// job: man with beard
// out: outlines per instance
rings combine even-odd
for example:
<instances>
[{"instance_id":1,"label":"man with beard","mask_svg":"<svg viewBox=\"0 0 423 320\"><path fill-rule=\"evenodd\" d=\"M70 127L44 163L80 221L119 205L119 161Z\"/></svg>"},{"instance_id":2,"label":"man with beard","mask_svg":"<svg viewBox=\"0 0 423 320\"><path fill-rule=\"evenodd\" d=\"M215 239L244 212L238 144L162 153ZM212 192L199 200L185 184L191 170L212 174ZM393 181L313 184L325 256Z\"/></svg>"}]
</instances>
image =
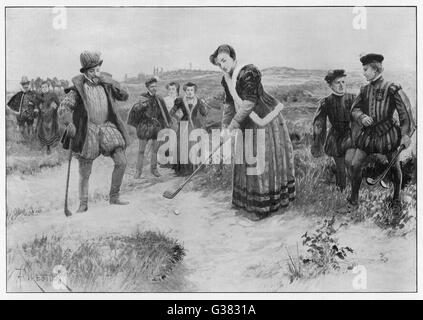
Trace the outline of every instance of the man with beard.
<instances>
[{"instance_id":1,"label":"man with beard","mask_svg":"<svg viewBox=\"0 0 423 320\"><path fill-rule=\"evenodd\" d=\"M150 166L152 174L157 177L161 177L157 169L157 153L160 145L157 140L158 134L161 129L168 128L170 127L172 122L170 117L164 100L161 96L157 95L157 78L151 78L146 81L145 85L147 89L146 93L141 94L140 99L132 108L129 114L127 123L137 129L137 136L139 140L139 148L135 179L141 178L143 167L145 150L148 142L151 141L151 161Z\"/></svg>"},{"instance_id":2,"label":"man with beard","mask_svg":"<svg viewBox=\"0 0 423 320\"><path fill-rule=\"evenodd\" d=\"M114 163L109 199L110 204L125 205L129 202L120 200L119 194L127 162L125 150L130 141L124 124L117 112L115 101L127 101L128 93L122 89L118 83L110 78L101 75L100 70L103 61L98 52L85 51L79 56L82 67L80 70L81 74L72 79L73 86L65 90L66 95L59 108L59 115L67 127L62 140L64 149L71 148L79 160L79 191L80 205L78 212L88 211L88 184L93 162L100 154L111 157Z\"/></svg>"}]
</instances>

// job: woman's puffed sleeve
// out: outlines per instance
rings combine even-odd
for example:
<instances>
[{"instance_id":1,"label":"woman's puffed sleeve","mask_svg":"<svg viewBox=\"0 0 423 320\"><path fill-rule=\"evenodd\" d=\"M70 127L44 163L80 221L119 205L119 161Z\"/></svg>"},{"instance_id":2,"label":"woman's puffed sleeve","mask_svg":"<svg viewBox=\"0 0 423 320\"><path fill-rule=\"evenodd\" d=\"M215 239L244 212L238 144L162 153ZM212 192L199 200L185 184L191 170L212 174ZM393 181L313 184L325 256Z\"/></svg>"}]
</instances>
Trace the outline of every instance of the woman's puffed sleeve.
<instances>
[{"instance_id":1,"label":"woman's puffed sleeve","mask_svg":"<svg viewBox=\"0 0 423 320\"><path fill-rule=\"evenodd\" d=\"M261 87L261 73L255 66L251 65L246 65L241 71L238 78L236 87L240 97L243 101L242 105L240 105L229 126L229 129L236 129L240 127L242 122L248 117L253 110L259 97L259 91Z\"/></svg>"},{"instance_id":2,"label":"woman's puffed sleeve","mask_svg":"<svg viewBox=\"0 0 423 320\"><path fill-rule=\"evenodd\" d=\"M240 98L243 100L248 100L254 103L256 103L258 99L259 95L259 91L261 86L261 74L259 70L253 65L248 65L242 69L239 78L238 82L237 87L239 86L240 92Z\"/></svg>"}]
</instances>

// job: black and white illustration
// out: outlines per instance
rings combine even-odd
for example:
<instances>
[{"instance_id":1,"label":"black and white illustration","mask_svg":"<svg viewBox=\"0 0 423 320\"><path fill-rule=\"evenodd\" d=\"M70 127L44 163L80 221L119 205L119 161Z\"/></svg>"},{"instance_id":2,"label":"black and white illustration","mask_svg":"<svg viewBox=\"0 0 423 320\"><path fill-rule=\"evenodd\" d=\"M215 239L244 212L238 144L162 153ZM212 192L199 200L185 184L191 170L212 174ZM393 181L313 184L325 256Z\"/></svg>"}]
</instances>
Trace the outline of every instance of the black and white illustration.
<instances>
[{"instance_id":1,"label":"black and white illustration","mask_svg":"<svg viewBox=\"0 0 423 320\"><path fill-rule=\"evenodd\" d=\"M96 6L69 6L4 6L5 46L5 170L6 280L7 292L33 293L52 292L147 292L151 293L282 292L296 293L337 292L417 292L417 6L257 6L221 7Z\"/></svg>"}]
</instances>

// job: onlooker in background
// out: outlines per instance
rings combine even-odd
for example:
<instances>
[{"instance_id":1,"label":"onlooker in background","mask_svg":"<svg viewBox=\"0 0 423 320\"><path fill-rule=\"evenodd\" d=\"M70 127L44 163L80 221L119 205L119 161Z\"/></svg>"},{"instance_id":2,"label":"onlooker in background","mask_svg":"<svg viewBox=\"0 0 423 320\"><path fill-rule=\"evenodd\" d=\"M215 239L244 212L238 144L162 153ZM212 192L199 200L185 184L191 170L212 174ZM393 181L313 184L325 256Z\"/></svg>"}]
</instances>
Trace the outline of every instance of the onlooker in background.
<instances>
[{"instance_id":1,"label":"onlooker in background","mask_svg":"<svg viewBox=\"0 0 423 320\"><path fill-rule=\"evenodd\" d=\"M58 107L60 104L59 100L56 94L50 91L49 83L47 81L43 81L41 85L41 93L38 98L38 106L39 112L37 124L37 132L39 140L42 146L46 146L46 150L47 154L51 154L51 148L54 144L60 140L60 133L57 113Z\"/></svg>"},{"instance_id":2,"label":"onlooker in background","mask_svg":"<svg viewBox=\"0 0 423 320\"><path fill-rule=\"evenodd\" d=\"M194 129L203 127L202 122L203 124L202 117L206 117L208 110L202 100L198 98L196 94L198 88L196 84L191 82L187 82L183 87L185 93L184 97L176 99L173 107L170 112L170 116L175 116L176 112L180 111L182 113L182 117L179 119L179 123L177 133L178 138L177 141L177 151L178 161L174 168L177 174L184 175L191 174L195 167L191 164L182 164L180 160L182 156L181 151L179 140L180 140L180 121L188 121L188 137L190 132ZM188 143L188 150L190 150L190 143L192 146L193 142Z\"/></svg>"},{"instance_id":3,"label":"onlooker in background","mask_svg":"<svg viewBox=\"0 0 423 320\"><path fill-rule=\"evenodd\" d=\"M26 76L23 76L20 82L22 90L17 93L11 98L7 104L8 110L16 115L17 123L20 132L23 139L26 140L32 139L34 135L34 119L36 118L38 110L36 108L37 98L35 92L30 90L30 82Z\"/></svg>"},{"instance_id":4,"label":"onlooker in background","mask_svg":"<svg viewBox=\"0 0 423 320\"><path fill-rule=\"evenodd\" d=\"M321 157L323 146L325 154L334 159L336 166L336 185L342 192L346 187L346 179L345 156L347 150L353 148L353 141L351 127L351 107L356 96L346 92L346 85L345 80L346 76L345 71L341 69L327 71L328 72L324 79L327 83L332 91L330 95L320 100L318 108L313 121L313 142L311 151L314 157ZM332 126L327 134L327 118Z\"/></svg>"},{"instance_id":5,"label":"onlooker in background","mask_svg":"<svg viewBox=\"0 0 423 320\"><path fill-rule=\"evenodd\" d=\"M152 174L157 177L161 177L157 169L157 154L159 146L157 139L159 131L162 129L170 127L172 122L170 117L164 100L161 96L157 95L157 78L150 78L144 83L147 89L146 93L141 94L140 99L131 109L128 118L127 123L137 129L137 136L139 140L139 148L135 179L139 179L141 177L143 168L145 150L148 142L151 141L151 161L150 166Z\"/></svg>"},{"instance_id":6,"label":"onlooker in background","mask_svg":"<svg viewBox=\"0 0 423 320\"><path fill-rule=\"evenodd\" d=\"M165 103L168 110L169 111L173 108L175 100L179 97L180 91L180 87L179 83L175 82L171 82L166 85L166 89L168 90L168 95L165 97L164 98Z\"/></svg>"}]
</instances>

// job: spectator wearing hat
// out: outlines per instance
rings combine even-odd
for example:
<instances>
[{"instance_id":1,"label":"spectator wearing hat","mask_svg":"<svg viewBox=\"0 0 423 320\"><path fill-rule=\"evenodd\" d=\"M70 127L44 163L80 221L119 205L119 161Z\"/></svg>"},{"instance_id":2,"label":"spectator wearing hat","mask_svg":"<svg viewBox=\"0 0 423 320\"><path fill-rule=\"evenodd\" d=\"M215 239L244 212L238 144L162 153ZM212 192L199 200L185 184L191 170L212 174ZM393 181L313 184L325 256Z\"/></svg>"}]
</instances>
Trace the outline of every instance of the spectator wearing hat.
<instances>
[{"instance_id":1,"label":"spectator wearing hat","mask_svg":"<svg viewBox=\"0 0 423 320\"><path fill-rule=\"evenodd\" d=\"M151 140L151 161L150 166L152 174L157 177L160 177L157 167L157 154L159 146L157 139L159 131L162 129L171 127L171 121L164 99L157 94L157 79L153 77L147 80L145 84L148 92L141 94L139 101L133 105L130 111L127 122L130 125L136 128L139 141L139 147L138 158L135 177L137 179L141 178L144 161L144 155L147 143Z\"/></svg>"},{"instance_id":2,"label":"spectator wearing hat","mask_svg":"<svg viewBox=\"0 0 423 320\"><path fill-rule=\"evenodd\" d=\"M351 109L355 96L346 92L346 75L344 70L340 69L335 70L329 70L324 79L332 91L330 95L320 100L313 122L313 142L311 150L313 156L317 157L321 156L323 152L334 159L336 166L336 186L342 191L346 188L346 178L345 157L347 150L353 148L353 143L351 127ZM327 118L331 126L327 134Z\"/></svg>"},{"instance_id":3,"label":"spectator wearing hat","mask_svg":"<svg viewBox=\"0 0 423 320\"><path fill-rule=\"evenodd\" d=\"M109 199L110 204L125 205L129 202L120 200L119 194L127 162L125 151L130 141L124 123L117 112L116 101L127 101L128 93L121 88L118 82L101 74L100 69L103 62L100 58L100 52L85 51L80 54L80 61L82 66L80 70L81 74L72 79L73 86L65 90L66 94L59 107L59 119L67 127L61 141L65 149L71 148L79 161L79 172L80 176L79 187L80 206L77 212L82 212L88 210L88 184L93 162L100 155L112 157L114 164Z\"/></svg>"},{"instance_id":4,"label":"spectator wearing hat","mask_svg":"<svg viewBox=\"0 0 423 320\"><path fill-rule=\"evenodd\" d=\"M34 134L34 121L37 116L38 112L37 105L37 97L35 92L30 89L30 82L26 76L22 76L20 83L22 90L15 94L7 103L7 109L16 116L17 124L22 137L24 140L31 139Z\"/></svg>"},{"instance_id":5,"label":"spectator wearing hat","mask_svg":"<svg viewBox=\"0 0 423 320\"><path fill-rule=\"evenodd\" d=\"M195 83L189 82L183 85L184 96L176 99L173 107L170 112L170 116L174 116L178 112L182 113L182 117L180 118L177 132L178 136L178 161L174 168L176 173L180 175L184 175L191 174L194 169L194 165L187 163L181 163L181 159L185 156L181 154L182 150L180 147L179 141L180 125L181 121L186 121L188 125L188 136L192 129L203 128L203 117L207 117L208 110L203 102L204 101L197 97L197 91L198 87ZM187 150L191 150L189 146Z\"/></svg>"},{"instance_id":6,"label":"spectator wearing hat","mask_svg":"<svg viewBox=\"0 0 423 320\"><path fill-rule=\"evenodd\" d=\"M411 144L410 136L414 130L415 124L411 109L410 102L400 85L385 80L382 75L383 69L382 63L385 58L380 54L370 53L360 58L363 68L363 72L368 84L362 87L352 106L352 117L363 126L356 140L356 148L351 158L350 171L352 182L352 191L344 211L348 212L358 207L359 194L362 178L362 169L366 159L369 155L378 154L384 154L390 162L400 145L407 147ZM391 204L394 215L398 217L401 211L400 191L402 182L402 174L398 157L391 171L393 177L394 191ZM399 124L394 119L394 111L398 112Z\"/></svg>"}]
</instances>

